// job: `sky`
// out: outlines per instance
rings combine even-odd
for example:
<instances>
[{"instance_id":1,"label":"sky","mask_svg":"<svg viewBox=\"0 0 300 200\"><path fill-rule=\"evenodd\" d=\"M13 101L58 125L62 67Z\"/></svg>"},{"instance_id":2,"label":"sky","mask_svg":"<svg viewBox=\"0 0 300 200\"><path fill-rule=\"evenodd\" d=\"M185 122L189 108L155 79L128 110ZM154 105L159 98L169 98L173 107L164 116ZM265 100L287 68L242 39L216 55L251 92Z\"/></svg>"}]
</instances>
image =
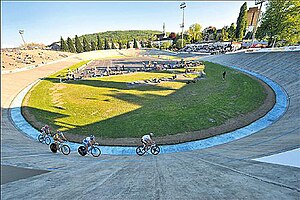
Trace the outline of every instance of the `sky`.
<instances>
[{"instance_id":1,"label":"sky","mask_svg":"<svg viewBox=\"0 0 300 200\"><path fill-rule=\"evenodd\" d=\"M128 1L100 2L102 1L80 2L75 2L67 1L63 2L55 1L40 2L12 1L1 1L1 48L16 47L20 45L22 40L18 30L24 30L24 38L27 43L31 42L42 43L48 45L55 41L59 41L61 36L65 39L68 37L72 38L79 35L116 30L157 30L162 31L163 24L165 22L166 32L181 32L180 25L182 22L182 10L179 9L180 1L165 2L159 1ZM186 1L187 6L184 11L185 23L185 31L191 25L195 23L201 24L202 28L213 26L221 28L232 23L236 23L240 8L245 1ZM255 7L254 1L247 1L247 7Z\"/></svg>"}]
</instances>

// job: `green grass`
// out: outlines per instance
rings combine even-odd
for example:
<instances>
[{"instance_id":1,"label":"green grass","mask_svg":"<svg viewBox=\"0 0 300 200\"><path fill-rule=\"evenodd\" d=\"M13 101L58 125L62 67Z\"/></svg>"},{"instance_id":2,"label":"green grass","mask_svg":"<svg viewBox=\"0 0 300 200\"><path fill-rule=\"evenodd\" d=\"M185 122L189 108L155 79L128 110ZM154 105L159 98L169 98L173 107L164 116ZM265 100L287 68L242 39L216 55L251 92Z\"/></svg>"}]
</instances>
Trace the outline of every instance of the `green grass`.
<instances>
[{"instance_id":1,"label":"green grass","mask_svg":"<svg viewBox=\"0 0 300 200\"><path fill-rule=\"evenodd\" d=\"M79 81L72 81L68 83L60 83L56 80L57 75L66 73L66 71L59 72L42 81L27 94L28 100L26 105L32 115L34 115L37 121L49 124L54 129L60 128L64 131L72 133L86 135L92 133L97 136L110 138L129 137L140 137L143 133L153 132L158 136L187 132L205 129L223 124L227 120L257 109L263 102L266 96L263 88L257 81L246 75L220 65L205 62L205 70L207 78L192 84L187 84L181 81L165 82L155 85L148 85L136 87L128 87L126 83L129 82L164 77L171 77L172 74L156 72L138 73L90 79ZM226 81L222 81L222 74L224 70L228 71Z\"/></svg>"}]
</instances>

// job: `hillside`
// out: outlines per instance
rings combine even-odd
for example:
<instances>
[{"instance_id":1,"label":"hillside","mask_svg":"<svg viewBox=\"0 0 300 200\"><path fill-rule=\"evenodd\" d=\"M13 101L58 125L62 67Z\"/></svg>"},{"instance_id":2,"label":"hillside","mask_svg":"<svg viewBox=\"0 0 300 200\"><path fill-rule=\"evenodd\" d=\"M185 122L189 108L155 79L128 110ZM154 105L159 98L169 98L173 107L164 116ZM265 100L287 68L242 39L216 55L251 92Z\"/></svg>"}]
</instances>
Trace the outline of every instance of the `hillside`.
<instances>
[{"instance_id":1,"label":"hillside","mask_svg":"<svg viewBox=\"0 0 300 200\"><path fill-rule=\"evenodd\" d=\"M80 36L79 37L82 42L83 37L87 37L85 38L89 41L93 41L91 40L97 41L97 35L99 35L101 40L103 40L106 38L110 40L117 41L115 42L120 41L123 43L127 42L129 40L133 40L134 38L140 41L143 40L147 40L153 36L154 34L158 34L162 32L161 31L149 30L128 30L124 31L109 31L97 33L89 34L87 34Z\"/></svg>"}]
</instances>

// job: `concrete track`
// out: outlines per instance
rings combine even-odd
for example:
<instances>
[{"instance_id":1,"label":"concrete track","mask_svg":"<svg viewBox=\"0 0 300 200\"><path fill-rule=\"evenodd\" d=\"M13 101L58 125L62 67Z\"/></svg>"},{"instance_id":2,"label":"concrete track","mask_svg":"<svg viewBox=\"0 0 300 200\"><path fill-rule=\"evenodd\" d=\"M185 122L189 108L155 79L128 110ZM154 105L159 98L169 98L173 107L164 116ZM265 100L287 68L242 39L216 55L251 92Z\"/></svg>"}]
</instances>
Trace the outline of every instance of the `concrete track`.
<instances>
[{"instance_id":1,"label":"concrete track","mask_svg":"<svg viewBox=\"0 0 300 200\"><path fill-rule=\"evenodd\" d=\"M49 151L49 147L38 142L30 139L17 130L11 123L8 113L8 107L14 96L26 86L35 80L78 61L74 58L65 63L59 63L20 73L3 75L2 80L1 164L41 170L49 170L50 172L7 183L1 185L1 199L48 199L52 198L77 199L89 198L104 199L138 199L142 198L149 199L300 199L300 168L257 162L252 159L300 147L299 102L299 74L300 52L283 53L235 54L209 57L205 59L227 65L232 65L259 73L279 83L287 92L290 97L290 105L285 115L278 121L269 127L248 137L226 144L206 149L180 153L166 154L155 156L147 155L142 157L134 156L116 156L104 155L99 158L81 157L75 152L66 157L61 154L53 154Z\"/></svg>"}]
</instances>

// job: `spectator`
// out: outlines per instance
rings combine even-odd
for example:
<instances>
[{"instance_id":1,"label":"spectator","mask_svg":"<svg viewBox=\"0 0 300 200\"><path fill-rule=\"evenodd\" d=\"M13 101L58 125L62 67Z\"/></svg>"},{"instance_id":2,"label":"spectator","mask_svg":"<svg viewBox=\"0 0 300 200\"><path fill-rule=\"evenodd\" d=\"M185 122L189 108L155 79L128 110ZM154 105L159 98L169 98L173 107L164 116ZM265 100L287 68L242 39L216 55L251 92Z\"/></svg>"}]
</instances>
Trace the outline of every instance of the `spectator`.
<instances>
[{"instance_id":1,"label":"spectator","mask_svg":"<svg viewBox=\"0 0 300 200\"><path fill-rule=\"evenodd\" d=\"M222 75L222 79L225 80L226 76L226 71L224 71Z\"/></svg>"}]
</instances>

